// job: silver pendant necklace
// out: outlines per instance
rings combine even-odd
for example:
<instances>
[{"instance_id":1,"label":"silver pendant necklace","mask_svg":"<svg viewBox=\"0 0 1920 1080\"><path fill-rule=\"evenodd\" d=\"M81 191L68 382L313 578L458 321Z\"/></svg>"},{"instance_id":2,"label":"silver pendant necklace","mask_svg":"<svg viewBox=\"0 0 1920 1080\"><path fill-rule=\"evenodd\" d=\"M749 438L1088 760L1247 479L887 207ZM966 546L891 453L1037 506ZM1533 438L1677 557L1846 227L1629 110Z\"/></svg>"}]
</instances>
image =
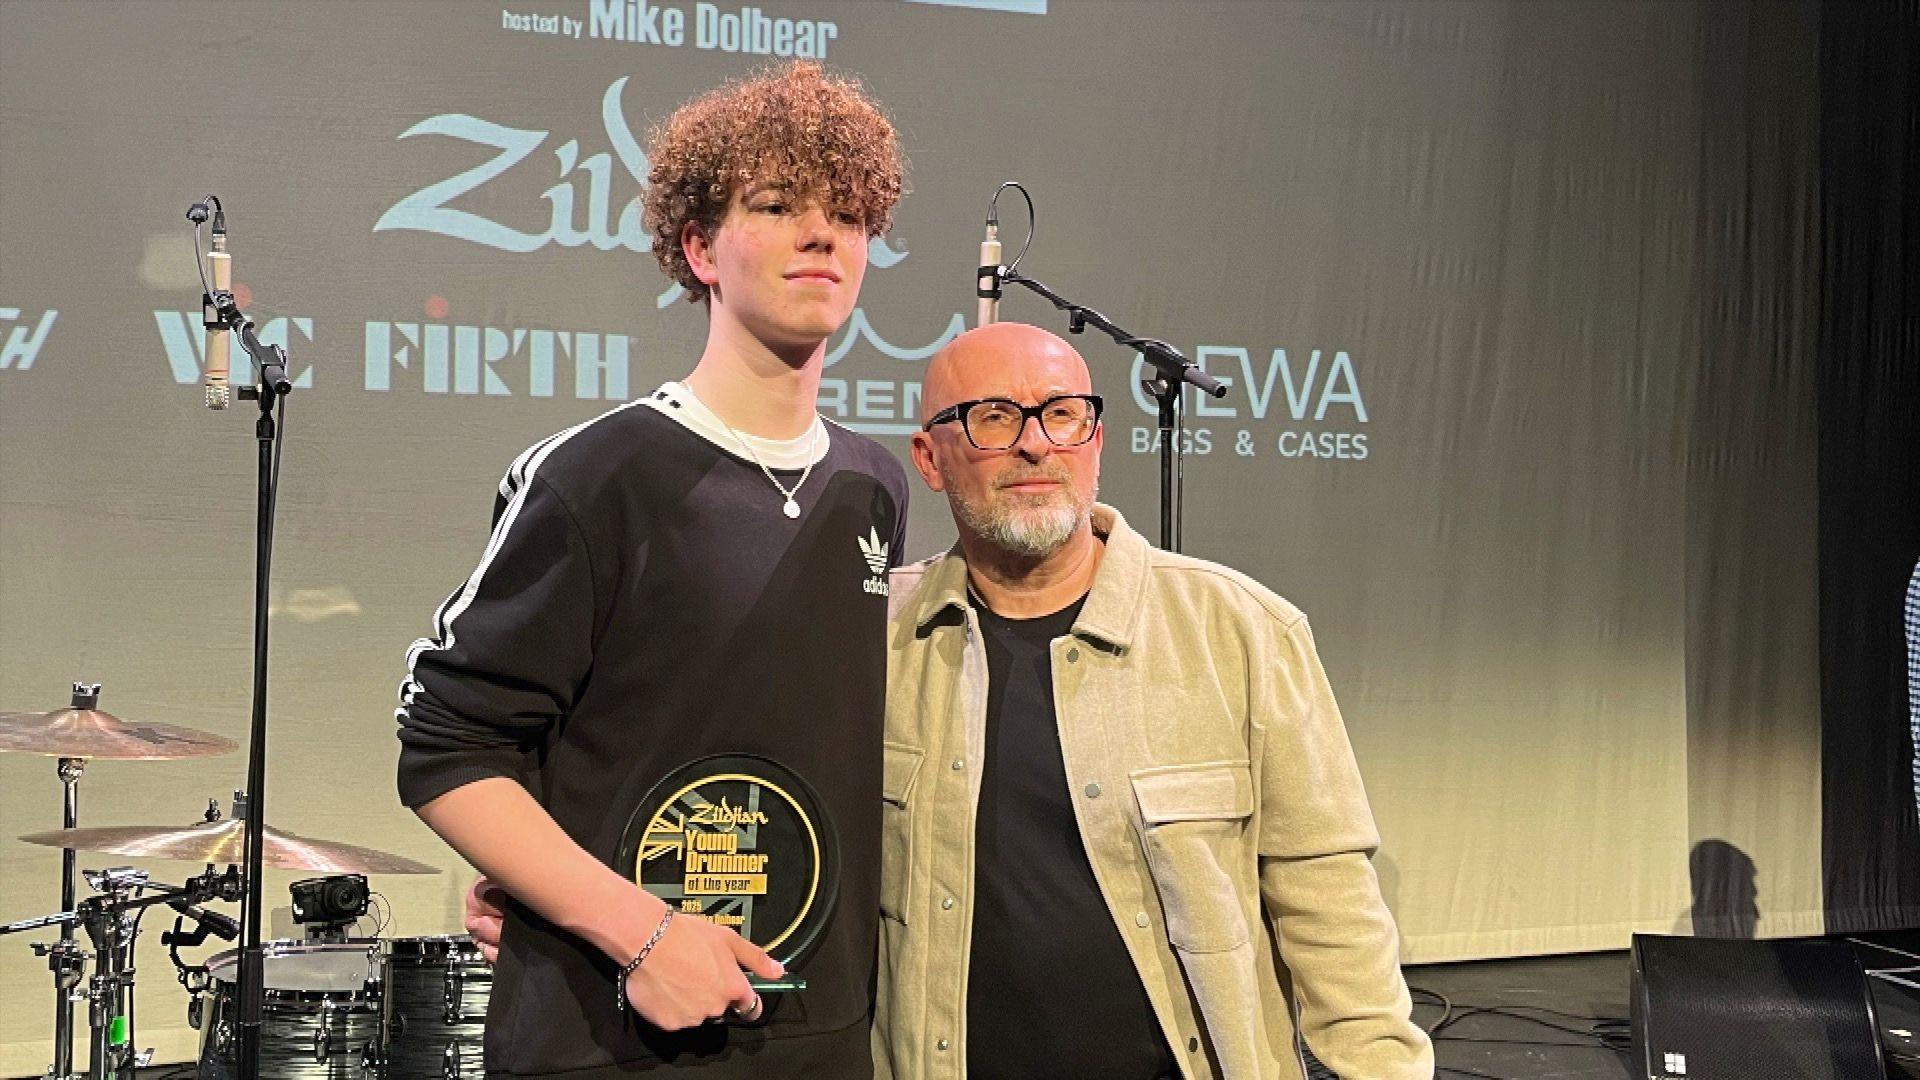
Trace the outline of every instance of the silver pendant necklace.
<instances>
[{"instance_id":1,"label":"silver pendant necklace","mask_svg":"<svg viewBox=\"0 0 1920 1080\"><path fill-rule=\"evenodd\" d=\"M810 427L809 460L792 490L785 488L766 465L760 460L749 442L723 418L709 408L709 412L724 425L767 479L784 497L782 512L790 519L797 519L802 512L796 498L797 493L807 480L814 464L813 450L818 440L819 421L816 416L814 426Z\"/></svg>"}]
</instances>

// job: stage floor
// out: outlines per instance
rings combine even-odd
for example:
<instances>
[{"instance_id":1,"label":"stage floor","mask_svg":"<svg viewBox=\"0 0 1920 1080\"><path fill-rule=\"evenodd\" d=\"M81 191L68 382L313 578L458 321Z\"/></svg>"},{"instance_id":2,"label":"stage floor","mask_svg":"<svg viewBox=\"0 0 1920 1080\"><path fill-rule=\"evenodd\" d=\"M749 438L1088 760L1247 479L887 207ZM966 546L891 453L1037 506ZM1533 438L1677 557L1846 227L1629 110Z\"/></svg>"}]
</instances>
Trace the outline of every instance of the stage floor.
<instances>
[{"instance_id":1,"label":"stage floor","mask_svg":"<svg viewBox=\"0 0 1920 1080\"><path fill-rule=\"evenodd\" d=\"M1409 985L1416 990L1415 1020L1430 1029L1447 1014L1435 995L1445 995L1455 1016L1474 1008L1508 1007L1569 1028L1590 1029L1596 1021L1617 1020L1622 1050L1607 1049L1596 1039L1543 1026L1510 1013L1475 1013L1452 1021L1436 1041L1439 1080L1480 1077L1495 1080L1635 1080L1626 1046L1629 990L1629 954L1617 952L1418 966L1405 969ZM1876 978L1870 979L1883 1041L1889 1056L1889 1076L1898 1080L1920 1079L1920 992ZM1860 939L1920 956L1920 930L1860 935ZM1871 970L1920 964L1920 959L1863 949L1862 955ZM139 1080L182 1080L184 1071L178 1064L139 1070Z\"/></svg>"},{"instance_id":2,"label":"stage floor","mask_svg":"<svg viewBox=\"0 0 1920 1080\"><path fill-rule=\"evenodd\" d=\"M1405 969L1410 988L1445 995L1456 1015L1472 1007L1521 1006L1520 1011L1569 1028L1590 1029L1594 1018L1619 1020L1623 1047L1629 1010L1630 965L1628 952L1616 952L1417 966ZM1636 1077L1627 1051L1607 1049L1594 1038L1563 1032L1507 1014L1474 1014L1450 1023L1435 1043L1439 1080L1475 1076L1509 1080L1623 1080ZM1920 992L1870 977L1883 1045L1888 1053L1890 1078L1920 1078ZM1920 955L1920 930L1859 935L1860 939ZM1415 993L1415 1021L1431 1030L1445 1012L1431 994ZM1920 960L1862 949L1863 960L1870 969L1917 965Z\"/></svg>"},{"instance_id":3,"label":"stage floor","mask_svg":"<svg viewBox=\"0 0 1920 1080\"><path fill-rule=\"evenodd\" d=\"M1576 1016L1626 1020L1629 1014L1629 961L1625 951L1593 954L1484 961L1410 967L1404 971L1415 998L1415 1021L1431 1031L1446 1013L1433 994L1444 995L1457 1015L1469 1007L1519 1006L1542 1019L1571 1027L1589 1027L1592 1021L1572 1019ZM1511 1080L1552 1077L1558 1080L1620 1080L1631 1076L1627 1053L1608 1050L1595 1040L1581 1038L1503 1014L1475 1014L1454 1021L1435 1038L1438 1077L1481 1075Z\"/></svg>"}]
</instances>

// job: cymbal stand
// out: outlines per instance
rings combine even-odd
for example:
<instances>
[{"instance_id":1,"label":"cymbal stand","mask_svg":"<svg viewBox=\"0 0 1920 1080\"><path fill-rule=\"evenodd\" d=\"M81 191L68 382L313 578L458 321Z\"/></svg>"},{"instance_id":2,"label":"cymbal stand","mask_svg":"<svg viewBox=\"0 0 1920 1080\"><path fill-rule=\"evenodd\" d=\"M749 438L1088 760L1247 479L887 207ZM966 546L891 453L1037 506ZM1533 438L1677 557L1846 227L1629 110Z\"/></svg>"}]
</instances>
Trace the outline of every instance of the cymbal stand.
<instances>
[{"instance_id":1,"label":"cymbal stand","mask_svg":"<svg viewBox=\"0 0 1920 1080\"><path fill-rule=\"evenodd\" d=\"M85 968L85 956L75 939L72 921L61 922L59 939L52 943L33 943L34 954L46 958L55 984L55 1014L53 1060L46 1075L49 1080L72 1080L74 990L78 987ZM78 787L87 759L62 757L57 760L57 772L64 789L62 828L71 830L78 826ZM74 911L77 898L77 851L66 847L62 852L60 911ZM72 708L93 710L98 707L101 685L76 682L72 683Z\"/></svg>"}]
</instances>

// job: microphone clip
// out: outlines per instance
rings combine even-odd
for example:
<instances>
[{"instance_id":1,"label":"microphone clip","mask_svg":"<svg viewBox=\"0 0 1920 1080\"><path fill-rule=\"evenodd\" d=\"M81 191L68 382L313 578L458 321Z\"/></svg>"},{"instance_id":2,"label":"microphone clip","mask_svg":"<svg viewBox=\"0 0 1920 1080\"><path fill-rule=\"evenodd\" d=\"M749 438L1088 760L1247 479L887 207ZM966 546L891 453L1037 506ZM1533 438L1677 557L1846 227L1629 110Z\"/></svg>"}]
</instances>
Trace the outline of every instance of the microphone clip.
<instances>
[{"instance_id":1,"label":"microphone clip","mask_svg":"<svg viewBox=\"0 0 1920 1080\"><path fill-rule=\"evenodd\" d=\"M218 290L211 293L203 293L203 327L208 330L217 330L228 329L229 325L224 313L230 310L238 314L234 296L230 291Z\"/></svg>"},{"instance_id":2,"label":"microphone clip","mask_svg":"<svg viewBox=\"0 0 1920 1080\"><path fill-rule=\"evenodd\" d=\"M978 299L999 301L1002 297L1002 283L1005 279L1007 268L999 263L1000 249L997 220L991 208L985 226L985 239L981 248L982 262L978 269L976 294Z\"/></svg>"},{"instance_id":3,"label":"microphone clip","mask_svg":"<svg viewBox=\"0 0 1920 1080\"><path fill-rule=\"evenodd\" d=\"M1002 285L1006 267L990 264L979 266L976 295L981 299L1000 300L1003 294Z\"/></svg>"},{"instance_id":4,"label":"microphone clip","mask_svg":"<svg viewBox=\"0 0 1920 1080\"><path fill-rule=\"evenodd\" d=\"M192 931L179 928L189 918L183 914L176 921L176 929L161 933L160 942L163 946L189 948L201 946L213 932L208 922L196 919L192 920L194 925Z\"/></svg>"}]
</instances>

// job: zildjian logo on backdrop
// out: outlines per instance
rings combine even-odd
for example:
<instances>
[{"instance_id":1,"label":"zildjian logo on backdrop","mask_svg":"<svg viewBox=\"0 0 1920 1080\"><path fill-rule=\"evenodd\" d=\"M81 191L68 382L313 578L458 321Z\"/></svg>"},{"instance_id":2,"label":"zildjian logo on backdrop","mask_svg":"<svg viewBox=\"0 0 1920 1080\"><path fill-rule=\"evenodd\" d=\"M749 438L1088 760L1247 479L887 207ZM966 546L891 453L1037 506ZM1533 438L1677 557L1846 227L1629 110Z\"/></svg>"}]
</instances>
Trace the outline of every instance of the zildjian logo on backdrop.
<instances>
[{"instance_id":1,"label":"zildjian logo on backdrop","mask_svg":"<svg viewBox=\"0 0 1920 1080\"><path fill-rule=\"evenodd\" d=\"M651 165L622 113L621 98L628 76L612 81L602 98L601 118L613 155L603 152L582 158L579 140L569 139L555 148L560 180L541 195L549 203L547 228L539 232L524 231L451 204L526 161L548 139L548 131L513 128L463 113L440 114L418 122L398 136L442 135L493 148L500 152L478 165L405 195L375 222L373 232L405 230L439 234L514 253L532 252L553 244L569 248L588 246L603 251L651 252L652 237L645 227L639 199L628 199L615 220L613 195L615 158L634 184L643 185ZM955 312L935 339L923 347L897 347L875 333L863 310L855 309L843 339L825 358L830 367L862 336L884 355L900 360L923 360L966 328L964 316ZM905 250L894 250L880 237L868 241L868 260L877 269L889 269L907 258ZM656 297L656 307L663 310L683 295L682 287L674 283ZM583 223L575 224L581 210L574 178L582 174L587 177Z\"/></svg>"}]
</instances>

